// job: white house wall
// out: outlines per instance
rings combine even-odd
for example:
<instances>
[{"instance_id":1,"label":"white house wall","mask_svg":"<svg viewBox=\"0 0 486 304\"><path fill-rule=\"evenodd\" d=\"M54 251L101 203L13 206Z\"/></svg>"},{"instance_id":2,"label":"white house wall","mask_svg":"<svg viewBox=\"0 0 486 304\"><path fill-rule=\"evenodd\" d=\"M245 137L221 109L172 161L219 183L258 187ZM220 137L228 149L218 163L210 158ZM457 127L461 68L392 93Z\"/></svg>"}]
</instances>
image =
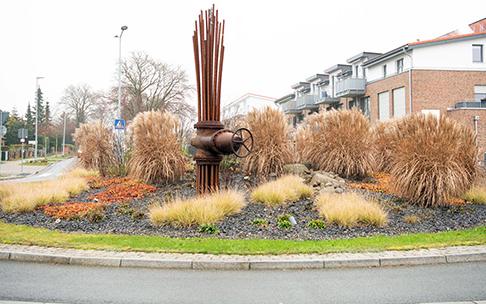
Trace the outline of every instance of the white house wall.
<instances>
[{"instance_id":1,"label":"white house wall","mask_svg":"<svg viewBox=\"0 0 486 304\"><path fill-rule=\"evenodd\" d=\"M405 55L404 52L390 58L372 66L366 68L366 78L368 82L383 79L383 67L386 63L387 69L387 77L392 76L397 74L396 65L396 61L403 58L404 62L404 66L403 70L405 71L409 70L411 61L409 56ZM415 50L407 52L408 54L412 54Z\"/></svg>"},{"instance_id":2,"label":"white house wall","mask_svg":"<svg viewBox=\"0 0 486 304\"><path fill-rule=\"evenodd\" d=\"M476 39L472 39L429 46L416 48L413 50L414 68L421 69L455 70L486 70L486 62L478 63L472 61L472 44L483 44L483 59L486 55L486 38L478 38Z\"/></svg>"}]
</instances>

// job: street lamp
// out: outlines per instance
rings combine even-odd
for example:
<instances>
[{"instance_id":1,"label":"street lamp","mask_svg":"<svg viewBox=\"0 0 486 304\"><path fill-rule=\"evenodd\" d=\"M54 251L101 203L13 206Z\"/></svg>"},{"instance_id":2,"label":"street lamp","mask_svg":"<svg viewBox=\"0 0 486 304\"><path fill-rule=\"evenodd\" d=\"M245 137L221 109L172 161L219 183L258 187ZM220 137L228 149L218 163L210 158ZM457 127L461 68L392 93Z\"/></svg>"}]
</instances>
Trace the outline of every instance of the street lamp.
<instances>
[{"instance_id":1,"label":"street lamp","mask_svg":"<svg viewBox=\"0 0 486 304\"><path fill-rule=\"evenodd\" d=\"M117 115L120 120L122 118L121 111L121 67L122 63L121 58L121 48L122 44L121 44L123 32L129 28L125 25L121 27L121 31L120 35L116 35L115 38L119 38L119 56L118 75L118 111Z\"/></svg>"},{"instance_id":2,"label":"street lamp","mask_svg":"<svg viewBox=\"0 0 486 304\"><path fill-rule=\"evenodd\" d=\"M34 159L37 159L38 141L38 120L39 98L38 94L39 86L39 81L40 79L44 79L44 77L39 76L37 77L36 78L36 89L35 93L36 99L36 107L35 126L35 142Z\"/></svg>"}]
</instances>

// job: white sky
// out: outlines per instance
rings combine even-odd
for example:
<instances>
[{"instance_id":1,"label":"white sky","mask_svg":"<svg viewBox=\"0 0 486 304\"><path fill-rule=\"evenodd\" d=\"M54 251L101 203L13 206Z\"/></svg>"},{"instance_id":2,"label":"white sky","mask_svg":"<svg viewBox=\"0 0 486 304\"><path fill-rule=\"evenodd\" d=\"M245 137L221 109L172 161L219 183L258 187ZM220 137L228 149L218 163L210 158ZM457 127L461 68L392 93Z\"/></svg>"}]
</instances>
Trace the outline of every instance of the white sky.
<instances>
[{"instance_id":1,"label":"white sky","mask_svg":"<svg viewBox=\"0 0 486 304\"><path fill-rule=\"evenodd\" d=\"M66 86L73 84L87 83L97 90L104 90L116 84L117 40L113 36L119 33L121 25L127 25L128 29L123 36L123 56L133 51L144 51L153 57L174 65L181 65L187 72L193 85L195 78L192 43L193 26L200 9L208 9L214 1L226 23L226 49L223 76L223 105L248 92L274 97L280 97L290 92L290 85L337 63L345 63L346 59L362 51L384 52L408 42L432 38L480 19L486 17L486 1L426 1L348 1L302 0L298 1L232 0L216 1L204 0L138 1L36 0L0 0L0 109L10 110L15 106L20 113L24 113L28 102L34 100L35 76L46 76L40 83L46 98L54 105L59 101Z\"/></svg>"}]
</instances>

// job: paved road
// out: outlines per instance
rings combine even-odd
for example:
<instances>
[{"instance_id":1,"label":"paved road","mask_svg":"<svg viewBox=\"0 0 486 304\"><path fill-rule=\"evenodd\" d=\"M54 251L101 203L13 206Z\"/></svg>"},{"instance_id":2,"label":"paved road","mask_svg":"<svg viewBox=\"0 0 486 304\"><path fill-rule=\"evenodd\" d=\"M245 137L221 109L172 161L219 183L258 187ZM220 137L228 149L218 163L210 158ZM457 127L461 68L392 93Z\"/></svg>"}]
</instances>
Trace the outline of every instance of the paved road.
<instances>
[{"instance_id":1,"label":"paved road","mask_svg":"<svg viewBox=\"0 0 486 304\"><path fill-rule=\"evenodd\" d=\"M77 158L70 158L58 162L44 168L38 172L34 174L27 176L23 178L8 180L0 181L3 182L29 182L47 180L53 179L59 176L63 173L72 168L77 163Z\"/></svg>"},{"instance_id":2,"label":"paved road","mask_svg":"<svg viewBox=\"0 0 486 304\"><path fill-rule=\"evenodd\" d=\"M486 263L474 263L409 267L299 271L189 271L90 267L26 263L0 261L0 299L66 303L261 303L411 303L474 300L486 300Z\"/></svg>"},{"instance_id":3,"label":"paved road","mask_svg":"<svg viewBox=\"0 0 486 304\"><path fill-rule=\"evenodd\" d=\"M45 168L45 166L30 166L24 165L22 170L21 161L19 160L15 160L17 161L4 161L0 163L0 177L5 178L17 177L18 176L33 174Z\"/></svg>"}]
</instances>

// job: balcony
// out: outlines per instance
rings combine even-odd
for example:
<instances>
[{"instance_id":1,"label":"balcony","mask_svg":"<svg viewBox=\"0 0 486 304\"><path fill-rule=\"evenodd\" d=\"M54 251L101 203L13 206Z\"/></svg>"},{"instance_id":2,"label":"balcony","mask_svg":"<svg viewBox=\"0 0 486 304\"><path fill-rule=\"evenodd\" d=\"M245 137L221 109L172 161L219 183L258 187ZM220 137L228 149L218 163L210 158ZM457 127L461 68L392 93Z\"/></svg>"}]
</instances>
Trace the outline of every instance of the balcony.
<instances>
[{"instance_id":1,"label":"balcony","mask_svg":"<svg viewBox=\"0 0 486 304\"><path fill-rule=\"evenodd\" d=\"M485 108L486 110L486 101L462 101L455 104L454 108L458 109L469 108L475 108L473 109L481 108Z\"/></svg>"},{"instance_id":2,"label":"balcony","mask_svg":"<svg viewBox=\"0 0 486 304\"><path fill-rule=\"evenodd\" d=\"M318 96L316 100L316 104L332 104L336 103L340 101L340 98L338 97L332 97L328 95L326 91L322 91L320 96Z\"/></svg>"},{"instance_id":3,"label":"balcony","mask_svg":"<svg viewBox=\"0 0 486 304\"><path fill-rule=\"evenodd\" d=\"M361 95L363 95L365 91L366 83L366 79L358 78L347 78L342 80L341 80L336 83L336 97L353 97Z\"/></svg>"},{"instance_id":4,"label":"balcony","mask_svg":"<svg viewBox=\"0 0 486 304\"><path fill-rule=\"evenodd\" d=\"M291 100L281 104L282 110L285 112L283 113L289 114L299 112L298 108L297 110L296 107L296 100L294 99L292 100Z\"/></svg>"},{"instance_id":5,"label":"balcony","mask_svg":"<svg viewBox=\"0 0 486 304\"><path fill-rule=\"evenodd\" d=\"M313 109L318 107L317 103L316 105L317 96L312 94L307 95L299 96L296 99L296 104L295 102L296 109L302 110L305 109Z\"/></svg>"}]
</instances>

